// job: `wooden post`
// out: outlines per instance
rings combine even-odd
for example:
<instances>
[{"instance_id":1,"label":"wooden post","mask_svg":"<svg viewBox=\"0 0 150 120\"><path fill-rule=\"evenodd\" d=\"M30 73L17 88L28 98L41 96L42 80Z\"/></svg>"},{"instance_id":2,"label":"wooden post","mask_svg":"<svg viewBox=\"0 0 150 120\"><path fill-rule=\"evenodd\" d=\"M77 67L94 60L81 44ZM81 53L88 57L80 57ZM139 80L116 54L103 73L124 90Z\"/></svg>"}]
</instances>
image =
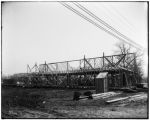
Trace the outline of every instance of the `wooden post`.
<instances>
[{"instance_id":1,"label":"wooden post","mask_svg":"<svg viewBox=\"0 0 150 120\"><path fill-rule=\"evenodd\" d=\"M104 51L103 53L103 68L104 66Z\"/></svg>"},{"instance_id":2,"label":"wooden post","mask_svg":"<svg viewBox=\"0 0 150 120\"><path fill-rule=\"evenodd\" d=\"M45 62L45 67L44 65L45 69L45 72L47 72L46 60Z\"/></svg>"},{"instance_id":3,"label":"wooden post","mask_svg":"<svg viewBox=\"0 0 150 120\"><path fill-rule=\"evenodd\" d=\"M123 87L123 74L122 70L120 74L121 76L121 87Z\"/></svg>"},{"instance_id":4,"label":"wooden post","mask_svg":"<svg viewBox=\"0 0 150 120\"><path fill-rule=\"evenodd\" d=\"M67 62L67 74L68 72L68 60Z\"/></svg>"},{"instance_id":5,"label":"wooden post","mask_svg":"<svg viewBox=\"0 0 150 120\"><path fill-rule=\"evenodd\" d=\"M58 73L58 63L56 63L56 70Z\"/></svg>"},{"instance_id":6,"label":"wooden post","mask_svg":"<svg viewBox=\"0 0 150 120\"><path fill-rule=\"evenodd\" d=\"M95 70L95 66L96 62L95 64L95 58L94 61L94 68Z\"/></svg>"},{"instance_id":7,"label":"wooden post","mask_svg":"<svg viewBox=\"0 0 150 120\"><path fill-rule=\"evenodd\" d=\"M68 73L67 75L67 86L69 86L69 78L70 80Z\"/></svg>"},{"instance_id":8,"label":"wooden post","mask_svg":"<svg viewBox=\"0 0 150 120\"><path fill-rule=\"evenodd\" d=\"M67 60L67 86L69 86L69 79L68 68L69 68L68 65L69 65Z\"/></svg>"},{"instance_id":9,"label":"wooden post","mask_svg":"<svg viewBox=\"0 0 150 120\"><path fill-rule=\"evenodd\" d=\"M85 54L84 56L84 70L85 68Z\"/></svg>"},{"instance_id":10,"label":"wooden post","mask_svg":"<svg viewBox=\"0 0 150 120\"><path fill-rule=\"evenodd\" d=\"M56 74L55 78L56 82L56 87L58 84L58 76Z\"/></svg>"},{"instance_id":11,"label":"wooden post","mask_svg":"<svg viewBox=\"0 0 150 120\"><path fill-rule=\"evenodd\" d=\"M28 72L28 63L27 65L27 74Z\"/></svg>"},{"instance_id":12,"label":"wooden post","mask_svg":"<svg viewBox=\"0 0 150 120\"><path fill-rule=\"evenodd\" d=\"M81 70L81 59L79 62L79 67Z\"/></svg>"},{"instance_id":13,"label":"wooden post","mask_svg":"<svg viewBox=\"0 0 150 120\"><path fill-rule=\"evenodd\" d=\"M127 87L129 87L128 78L127 74L128 73L124 72L125 76L125 79Z\"/></svg>"},{"instance_id":14,"label":"wooden post","mask_svg":"<svg viewBox=\"0 0 150 120\"><path fill-rule=\"evenodd\" d=\"M114 66L114 62L113 64L114 61L113 59L114 57L113 55L112 58L112 63Z\"/></svg>"},{"instance_id":15,"label":"wooden post","mask_svg":"<svg viewBox=\"0 0 150 120\"><path fill-rule=\"evenodd\" d=\"M96 75L94 71L94 87L96 83L95 80L96 82Z\"/></svg>"}]
</instances>

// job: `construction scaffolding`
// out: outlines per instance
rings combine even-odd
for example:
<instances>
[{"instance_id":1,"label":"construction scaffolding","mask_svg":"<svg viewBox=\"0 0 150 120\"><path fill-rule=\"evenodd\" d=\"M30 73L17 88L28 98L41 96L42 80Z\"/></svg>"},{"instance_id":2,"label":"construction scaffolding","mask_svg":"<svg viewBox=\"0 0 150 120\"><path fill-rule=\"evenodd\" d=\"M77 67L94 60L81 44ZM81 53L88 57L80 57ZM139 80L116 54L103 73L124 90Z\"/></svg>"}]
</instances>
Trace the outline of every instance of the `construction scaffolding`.
<instances>
[{"instance_id":1,"label":"construction scaffolding","mask_svg":"<svg viewBox=\"0 0 150 120\"><path fill-rule=\"evenodd\" d=\"M135 57L134 53L122 54L118 55L106 56L105 57L104 52L102 57L88 58L83 57L85 58L78 60L74 60L61 62L49 63L40 64L39 67L36 63L31 69L29 65L27 65L27 73L20 77L18 79L24 81L26 86L48 86L53 87L72 88L95 88L95 79L98 74L102 72L108 72L107 78L108 80L108 86L110 89L113 88L118 88L132 86L139 82L138 77L138 76L134 70L136 57Z\"/></svg>"}]
</instances>

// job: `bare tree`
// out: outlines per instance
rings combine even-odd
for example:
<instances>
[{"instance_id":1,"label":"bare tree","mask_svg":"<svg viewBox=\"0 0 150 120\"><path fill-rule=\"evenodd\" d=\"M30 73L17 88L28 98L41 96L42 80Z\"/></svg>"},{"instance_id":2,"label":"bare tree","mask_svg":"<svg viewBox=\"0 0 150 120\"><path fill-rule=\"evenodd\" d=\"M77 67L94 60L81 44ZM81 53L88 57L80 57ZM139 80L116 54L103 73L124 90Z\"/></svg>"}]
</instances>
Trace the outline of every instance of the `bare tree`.
<instances>
[{"instance_id":1,"label":"bare tree","mask_svg":"<svg viewBox=\"0 0 150 120\"><path fill-rule=\"evenodd\" d=\"M138 77L141 83L143 75L143 67L142 69L143 65L143 61L142 56L143 58L143 54L142 52L138 50L134 50L131 46L126 44L122 42L120 42L116 44L116 48L117 48L115 51L115 53L120 54L125 54L134 53L134 56L131 56L129 55L125 57L127 58L123 60L123 67L126 67L125 63L129 63L127 62L132 60L130 59L133 59L133 57L135 58L135 61L134 59L133 64L128 65L129 67L130 68L135 72Z\"/></svg>"}]
</instances>

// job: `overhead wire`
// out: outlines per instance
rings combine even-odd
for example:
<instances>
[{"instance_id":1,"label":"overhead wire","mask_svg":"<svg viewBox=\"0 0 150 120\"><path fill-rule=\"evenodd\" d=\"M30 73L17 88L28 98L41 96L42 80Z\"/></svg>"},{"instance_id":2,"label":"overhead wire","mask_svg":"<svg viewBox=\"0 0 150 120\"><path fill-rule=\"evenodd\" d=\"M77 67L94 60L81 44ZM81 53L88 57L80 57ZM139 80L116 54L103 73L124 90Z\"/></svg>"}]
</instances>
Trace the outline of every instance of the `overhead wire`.
<instances>
[{"instance_id":1,"label":"overhead wire","mask_svg":"<svg viewBox=\"0 0 150 120\"><path fill-rule=\"evenodd\" d=\"M136 29L133 29L133 27L130 25L127 22L126 20L123 19L123 15L118 14L115 10L115 11L113 6L108 6L108 5L106 6L104 5L102 6L103 7L105 8L105 10L107 10L107 12L110 12L108 13L110 15L111 14L114 17L115 16L115 19L117 17L117 19L116 20L119 20L119 22L122 24L121 26L124 31L126 29L127 32L133 35L134 34L135 35L135 31ZM111 16L109 16L109 19L111 19ZM118 21L117 24L118 24ZM120 27L120 26L117 26ZM124 25L122 26L122 25ZM111 7L111 8L110 7ZM110 9L109 8L110 8ZM113 19L112 19L113 20Z\"/></svg>"},{"instance_id":2,"label":"overhead wire","mask_svg":"<svg viewBox=\"0 0 150 120\"><path fill-rule=\"evenodd\" d=\"M80 4L76 2L73 2L74 6L75 5L82 10L92 17L96 19L97 21L101 23L105 26L112 30L113 31L117 34L124 38L125 39L138 46L139 47L143 47L141 46L140 45L136 43L132 40L126 36L121 33L117 30L101 19L94 14L86 8Z\"/></svg>"},{"instance_id":3,"label":"overhead wire","mask_svg":"<svg viewBox=\"0 0 150 120\"><path fill-rule=\"evenodd\" d=\"M114 37L132 46L138 49L142 49L134 45L129 42L128 42L114 34L106 29L95 22L81 13L69 5L63 2L58 2L61 4L65 7L73 12L78 15L92 24L104 31Z\"/></svg>"},{"instance_id":4,"label":"overhead wire","mask_svg":"<svg viewBox=\"0 0 150 120\"><path fill-rule=\"evenodd\" d=\"M126 22L129 26L133 26L131 27L134 31L136 28L134 25L134 23L133 25L131 21L130 21L118 11L115 7L111 6L115 12L121 16L122 17L125 22L126 20Z\"/></svg>"}]
</instances>

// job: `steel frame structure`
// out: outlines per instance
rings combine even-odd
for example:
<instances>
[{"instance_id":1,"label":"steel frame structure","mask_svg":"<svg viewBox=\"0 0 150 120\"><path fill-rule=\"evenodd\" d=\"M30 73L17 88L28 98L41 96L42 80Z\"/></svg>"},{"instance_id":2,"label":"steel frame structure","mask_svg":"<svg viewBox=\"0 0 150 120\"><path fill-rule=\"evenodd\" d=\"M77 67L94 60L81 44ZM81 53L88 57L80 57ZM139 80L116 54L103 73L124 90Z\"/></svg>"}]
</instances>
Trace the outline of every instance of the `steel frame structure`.
<instances>
[{"instance_id":1,"label":"steel frame structure","mask_svg":"<svg viewBox=\"0 0 150 120\"><path fill-rule=\"evenodd\" d=\"M134 70L134 69L136 58L134 53L122 54L109 56L105 56L103 52L103 56L101 57L89 58L85 58L85 55L83 59L67 61L51 63L47 63L41 64L38 66L36 63L31 69L29 65L27 65L27 77L29 82L28 83L32 85L39 86L37 85L42 86L42 84L46 86L65 87L63 88L69 87L73 88L80 87L93 87L94 89L95 83L95 79L97 75L101 72L108 72L109 74L108 76L110 87L121 87L130 86L138 82L138 78Z\"/></svg>"}]
</instances>

